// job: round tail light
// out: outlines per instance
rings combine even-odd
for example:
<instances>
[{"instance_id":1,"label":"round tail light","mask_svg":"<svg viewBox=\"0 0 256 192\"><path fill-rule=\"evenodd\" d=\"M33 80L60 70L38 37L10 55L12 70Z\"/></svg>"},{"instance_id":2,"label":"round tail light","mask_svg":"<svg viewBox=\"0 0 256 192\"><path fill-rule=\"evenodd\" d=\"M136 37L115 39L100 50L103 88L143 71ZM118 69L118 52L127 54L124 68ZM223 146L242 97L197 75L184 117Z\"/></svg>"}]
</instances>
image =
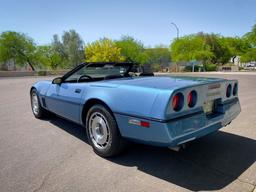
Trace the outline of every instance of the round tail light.
<instances>
[{"instance_id":1,"label":"round tail light","mask_svg":"<svg viewBox=\"0 0 256 192\"><path fill-rule=\"evenodd\" d=\"M192 90L194 91L189 92L188 96L187 97L187 101L188 105L190 108L194 107L197 101L197 95L196 91Z\"/></svg>"},{"instance_id":2,"label":"round tail light","mask_svg":"<svg viewBox=\"0 0 256 192\"><path fill-rule=\"evenodd\" d=\"M172 99L172 107L174 111L178 111L182 109L184 102L184 97L182 93L178 93L174 95Z\"/></svg>"},{"instance_id":3,"label":"round tail light","mask_svg":"<svg viewBox=\"0 0 256 192\"><path fill-rule=\"evenodd\" d=\"M229 97L231 96L231 92L232 88L230 83L227 87L226 92L226 97L230 98Z\"/></svg>"},{"instance_id":4,"label":"round tail light","mask_svg":"<svg viewBox=\"0 0 256 192\"><path fill-rule=\"evenodd\" d=\"M237 95L238 89L238 85L239 84L235 83L233 89L233 94L234 96Z\"/></svg>"}]
</instances>

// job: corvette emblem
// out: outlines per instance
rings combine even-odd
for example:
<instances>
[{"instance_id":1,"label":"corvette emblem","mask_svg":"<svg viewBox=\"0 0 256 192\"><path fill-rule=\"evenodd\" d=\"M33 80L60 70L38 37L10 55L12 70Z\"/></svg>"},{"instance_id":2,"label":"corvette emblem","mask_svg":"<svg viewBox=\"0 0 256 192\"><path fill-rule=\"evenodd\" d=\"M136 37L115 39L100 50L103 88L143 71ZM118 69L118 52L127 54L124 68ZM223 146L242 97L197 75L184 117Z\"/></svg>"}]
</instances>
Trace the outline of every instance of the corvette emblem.
<instances>
[{"instance_id":1,"label":"corvette emblem","mask_svg":"<svg viewBox=\"0 0 256 192\"><path fill-rule=\"evenodd\" d=\"M213 84L208 86L208 89L215 89L220 88L221 84L219 83L217 84Z\"/></svg>"}]
</instances>

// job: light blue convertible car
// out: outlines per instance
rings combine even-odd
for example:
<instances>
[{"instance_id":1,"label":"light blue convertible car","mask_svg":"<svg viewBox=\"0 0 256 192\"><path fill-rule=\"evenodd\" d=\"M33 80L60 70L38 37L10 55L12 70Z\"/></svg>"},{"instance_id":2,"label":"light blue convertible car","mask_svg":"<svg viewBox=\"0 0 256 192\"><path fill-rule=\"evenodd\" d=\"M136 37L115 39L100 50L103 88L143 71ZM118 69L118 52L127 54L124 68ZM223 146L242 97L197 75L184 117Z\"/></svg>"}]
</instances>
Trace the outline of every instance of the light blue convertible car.
<instances>
[{"instance_id":1,"label":"light blue convertible car","mask_svg":"<svg viewBox=\"0 0 256 192\"><path fill-rule=\"evenodd\" d=\"M174 148L183 145L188 142L211 133L229 124L241 112L238 95L238 82L234 80L219 79L213 78L156 76L152 73L133 73L133 65L130 63L83 63L61 77L56 78L52 81L40 81L33 85L30 91L32 111L36 118L45 118L49 113L53 113L84 126L87 133L88 139L94 150L100 156L107 157L115 155L122 151L127 141L131 140L157 146Z\"/></svg>"}]
</instances>

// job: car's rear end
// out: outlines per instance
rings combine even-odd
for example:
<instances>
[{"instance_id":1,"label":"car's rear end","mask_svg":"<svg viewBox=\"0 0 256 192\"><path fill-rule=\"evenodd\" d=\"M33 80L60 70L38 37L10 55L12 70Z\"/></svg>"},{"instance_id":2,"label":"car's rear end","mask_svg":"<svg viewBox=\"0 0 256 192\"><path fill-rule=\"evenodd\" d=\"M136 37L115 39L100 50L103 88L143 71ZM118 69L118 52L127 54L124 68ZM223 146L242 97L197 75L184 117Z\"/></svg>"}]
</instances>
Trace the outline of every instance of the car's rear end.
<instances>
[{"instance_id":1,"label":"car's rear end","mask_svg":"<svg viewBox=\"0 0 256 192\"><path fill-rule=\"evenodd\" d=\"M162 89L162 92L165 97L158 96L153 104L150 118L136 117L122 117L122 130L123 136L154 145L172 147L177 146L211 133L229 124L241 111L238 95L238 82L235 80L213 79L196 79L198 80L181 79L180 86L177 86L180 82L176 79L176 87L170 92L168 100L164 101L166 96L167 88ZM184 81L191 82L186 84ZM191 83L193 81L197 83Z\"/></svg>"},{"instance_id":2,"label":"car's rear end","mask_svg":"<svg viewBox=\"0 0 256 192\"><path fill-rule=\"evenodd\" d=\"M173 146L182 144L200 137L210 133L223 127L229 124L241 111L238 96L238 82L234 80L223 80L223 81L211 83L206 83L201 85L175 90L172 95L168 106L166 110L166 123L165 125L171 137L171 145Z\"/></svg>"}]
</instances>

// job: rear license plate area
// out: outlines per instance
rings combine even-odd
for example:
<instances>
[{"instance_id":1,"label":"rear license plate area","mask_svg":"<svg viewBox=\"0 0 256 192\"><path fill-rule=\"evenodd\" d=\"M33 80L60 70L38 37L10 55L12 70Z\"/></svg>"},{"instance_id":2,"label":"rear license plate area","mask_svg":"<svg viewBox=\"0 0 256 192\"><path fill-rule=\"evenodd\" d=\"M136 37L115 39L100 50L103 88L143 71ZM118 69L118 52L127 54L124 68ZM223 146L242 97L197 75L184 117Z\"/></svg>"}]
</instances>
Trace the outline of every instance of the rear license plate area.
<instances>
[{"instance_id":1,"label":"rear license plate area","mask_svg":"<svg viewBox=\"0 0 256 192\"><path fill-rule=\"evenodd\" d=\"M209 115L213 113L214 111L214 100L210 100L205 102L204 101L203 107L204 113L207 115Z\"/></svg>"},{"instance_id":2,"label":"rear license plate area","mask_svg":"<svg viewBox=\"0 0 256 192\"><path fill-rule=\"evenodd\" d=\"M218 115L217 107L221 100L219 99L215 99L213 100L209 100L205 102L204 101L203 107L204 113L205 113L207 117L212 117L216 115L217 113Z\"/></svg>"}]
</instances>

